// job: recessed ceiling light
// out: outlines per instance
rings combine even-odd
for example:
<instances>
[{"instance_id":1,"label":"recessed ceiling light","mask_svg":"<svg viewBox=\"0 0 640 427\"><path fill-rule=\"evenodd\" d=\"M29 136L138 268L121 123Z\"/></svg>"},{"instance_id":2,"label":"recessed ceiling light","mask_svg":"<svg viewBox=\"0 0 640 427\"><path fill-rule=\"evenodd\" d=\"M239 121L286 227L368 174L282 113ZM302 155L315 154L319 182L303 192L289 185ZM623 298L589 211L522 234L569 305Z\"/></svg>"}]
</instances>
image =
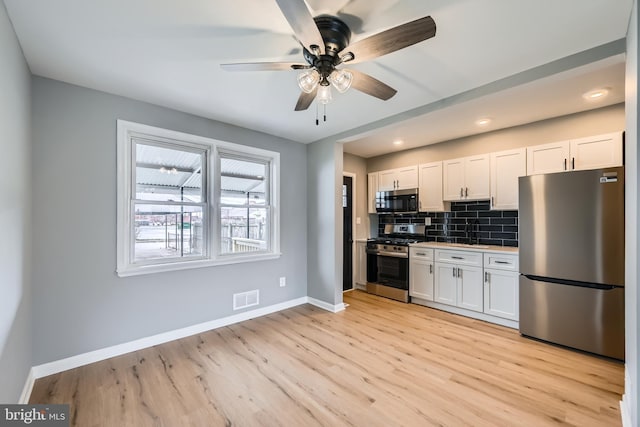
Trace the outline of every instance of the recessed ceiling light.
<instances>
[{"instance_id":1,"label":"recessed ceiling light","mask_svg":"<svg viewBox=\"0 0 640 427\"><path fill-rule=\"evenodd\" d=\"M395 140L393 141L393 145L398 146L402 145L403 143L403 141L398 139L399 140Z\"/></svg>"},{"instance_id":2,"label":"recessed ceiling light","mask_svg":"<svg viewBox=\"0 0 640 427\"><path fill-rule=\"evenodd\" d=\"M479 126L486 126L491 123L491 119L489 118L480 118L482 119L478 119L475 123Z\"/></svg>"},{"instance_id":3,"label":"recessed ceiling light","mask_svg":"<svg viewBox=\"0 0 640 427\"><path fill-rule=\"evenodd\" d=\"M602 89L597 89L587 92L582 95L584 99L591 101L594 100L598 100L604 98L609 93L609 89L605 88L600 88Z\"/></svg>"}]
</instances>

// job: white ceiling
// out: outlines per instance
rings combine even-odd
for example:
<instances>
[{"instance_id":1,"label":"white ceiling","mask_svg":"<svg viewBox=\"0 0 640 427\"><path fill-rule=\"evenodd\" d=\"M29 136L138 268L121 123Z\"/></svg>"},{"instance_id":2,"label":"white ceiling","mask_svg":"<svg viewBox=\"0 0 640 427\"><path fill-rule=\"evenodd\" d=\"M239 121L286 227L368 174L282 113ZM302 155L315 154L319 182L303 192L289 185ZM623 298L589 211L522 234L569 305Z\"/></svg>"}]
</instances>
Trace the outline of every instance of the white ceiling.
<instances>
[{"instance_id":1,"label":"white ceiling","mask_svg":"<svg viewBox=\"0 0 640 427\"><path fill-rule=\"evenodd\" d=\"M623 54L606 59L602 53L599 61L533 82L469 100L462 99L450 108L445 100L575 54L624 38L633 0L539 0L535 1L469 0L306 0L315 14L340 12L355 32L351 41L429 14L437 24L437 35L432 39L366 63L350 66L368 73L397 89L399 94L385 102L353 90L343 94L334 93L334 100L327 108L328 122L315 126L315 104L305 112L292 111L299 94L295 71L231 72L220 70L220 64L231 62L278 61L303 62L300 49L275 0L51 0L4 0L29 66L34 74L133 98L306 143L333 137L346 142L345 151L369 157L390 150L388 139L404 138L404 149L479 132L471 123L479 116L488 115L494 118L490 130L592 108L575 97L594 85L607 84L612 90L606 104L623 101ZM347 15L360 17L362 25L352 18Z\"/></svg>"}]
</instances>

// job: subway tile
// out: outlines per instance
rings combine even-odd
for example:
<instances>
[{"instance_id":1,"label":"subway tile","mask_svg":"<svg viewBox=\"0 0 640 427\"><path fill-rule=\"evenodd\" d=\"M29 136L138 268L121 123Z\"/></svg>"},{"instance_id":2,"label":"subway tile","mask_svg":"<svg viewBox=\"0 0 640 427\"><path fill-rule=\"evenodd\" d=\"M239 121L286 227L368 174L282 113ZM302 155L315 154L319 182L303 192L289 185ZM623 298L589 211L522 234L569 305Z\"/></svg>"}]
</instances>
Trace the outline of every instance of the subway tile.
<instances>
[{"instance_id":1,"label":"subway tile","mask_svg":"<svg viewBox=\"0 0 640 427\"><path fill-rule=\"evenodd\" d=\"M478 212L474 211L466 211L462 212L456 212L456 217L459 218L474 218L478 216Z\"/></svg>"},{"instance_id":2,"label":"subway tile","mask_svg":"<svg viewBox=\"0 0 640 427\"><path fill-rule=\"evenodd\" d=\"M512 225L516 224L515 218L492 218L491 220L491 224L494 225L500 224L507 225Z\"/></svg>"},{"instance_id":3,"label":"subway tile","mask_svg":"<svg viewBox=\"0 0 640 427\"><path fill-rule=\"evenodd\" d=\"M518 240L503 240L503 246L516 247L518 247Z\"/></svg>"},{"instance_id":4,"label":"subway tile","mask_svg":"<svg viewBox=\"0 0 640 427\"><path fill-rule=\"evenodd\" d=\"M503 227L503 231L506 232L518 232L518 227L514 225L504 225Z\"/></svg>"},{"instance_id":5,"label":"subway tile","mask_svg":"<svg viewBox=\"0 0 640 427\"><path fill-rule=\"evenodd\" d=\"M488 211L490 208L488 204L478 204L476 205L468 206L467 209L469 211Z\"/></svg>"},{"instance_id":6,"label":"subway tile","mask_svg":"<svg viewBox=\"0 0 640 427\"><path fill-rule=\"evenodd\" d=\"M479 242L480 244L487 245L493 245L502 246L502 240L496 239L480 239Z\"/></svg>"},{"instance_id":7,"label":"subway tile","mask_svg":"<svg viewBox=\"0 0 640 427\"><path fill-rule=\"evenodd\" d=\"M502 216L505 217L518 217L518 211L516 210L514 211L502 211Z\"/></svg>"},{"instance_id":8,"label":"subway tile","mask_svg":"<svg viewBox=\"0 0 640 427\"><path fill-rule=\"evenodd\" d=\"M490 211L479 211L478 214L479 217L494 217L498 218L502 216L502 211L494 211L488 210Z\"/></svg>"},{"instance_id":9,"label":"subway tile","mask_svg":"<svg viewBox=\"0 0 640 427\"><path fill-rule=\"evenodd\" d=\"M486 225L481 227L481 231L494 232L502 232L503 230L503 226L501 225Z\"/></svg>"},{"instance_id":10,"label":"subway tile","mask_svg":"<svg viewBox=\"0 0 640 427\"><path fill-rule=\"evenodd\" d=\"M490 233L490 238L495 239L505 239L516 240L516 233L495 232L494 232Z\"/></svg>"}]
</instances>

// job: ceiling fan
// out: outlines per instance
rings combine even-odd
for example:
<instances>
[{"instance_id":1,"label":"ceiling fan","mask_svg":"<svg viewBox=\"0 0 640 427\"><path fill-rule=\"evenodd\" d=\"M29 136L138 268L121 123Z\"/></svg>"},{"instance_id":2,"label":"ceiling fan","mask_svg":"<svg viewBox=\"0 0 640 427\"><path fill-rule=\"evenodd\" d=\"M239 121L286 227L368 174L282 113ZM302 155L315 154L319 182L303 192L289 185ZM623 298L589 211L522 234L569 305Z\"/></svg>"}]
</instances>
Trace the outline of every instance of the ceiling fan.
<instances>
[{"instance_id":1,"label":"ceiling fan","mask_svg":"<svg viewBox=\"0 0 640 427\"><path fill-rule=\"evenodd\" d=\"M328 15L312 16L305 0L275 0L303 48L305 63L275 62L241 63L221 64L222 68L229 71L259 71L302 70L298 77L298 85L302 91L295 107L295 111L306 110L317 96L319 104L326 104L331 101L331 85L342 93L352 87L357 90L383 100L388 100L397 93L395 89L367 74L353 69L338 68L345 63L357 63L373 59L399 50L435 36L437 26L430 15L375 34L350 44L351 30L342 20L335 16Z\"/></svg>"}]
</instances>

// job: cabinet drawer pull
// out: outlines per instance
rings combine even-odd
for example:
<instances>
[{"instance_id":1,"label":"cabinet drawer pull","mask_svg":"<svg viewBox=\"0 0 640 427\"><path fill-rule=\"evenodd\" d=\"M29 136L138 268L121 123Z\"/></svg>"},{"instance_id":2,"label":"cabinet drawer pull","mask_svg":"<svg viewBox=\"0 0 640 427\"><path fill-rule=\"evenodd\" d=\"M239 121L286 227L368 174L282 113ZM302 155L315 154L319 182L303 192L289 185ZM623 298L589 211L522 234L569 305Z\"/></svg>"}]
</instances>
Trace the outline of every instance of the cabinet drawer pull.
<instances>
[{"instance_id":1,"label":"cabinet drawer pull","mask_svg":"<svg viewBox=\"0 0 640 427\"><path fill-rule=\"evenodd\" d=\"M453 256L450 258L460 260L464 260L464 257L454 256Z\"/></svg>"},{"instance_id":2,"label":"cabinet drawer pull","mask_svg":"<svg viewBox=\"0 0 640 427\"><path fill-rule=\"evenodd\" d=\"M421 256L426 256L426 253L417 252L416 255Z\"/></svg>"},{"instance_id":3,"label":"cabinet drawer pull","mask_svg":"<svg viewBox=\"0 0 640 427\"><path fill-rule=\"evenodd\" d=\"M505 261L495 260L494 263L497 264L501 264L510 265L511 263L512 262Z\"/></svg>"}]
</instances>

